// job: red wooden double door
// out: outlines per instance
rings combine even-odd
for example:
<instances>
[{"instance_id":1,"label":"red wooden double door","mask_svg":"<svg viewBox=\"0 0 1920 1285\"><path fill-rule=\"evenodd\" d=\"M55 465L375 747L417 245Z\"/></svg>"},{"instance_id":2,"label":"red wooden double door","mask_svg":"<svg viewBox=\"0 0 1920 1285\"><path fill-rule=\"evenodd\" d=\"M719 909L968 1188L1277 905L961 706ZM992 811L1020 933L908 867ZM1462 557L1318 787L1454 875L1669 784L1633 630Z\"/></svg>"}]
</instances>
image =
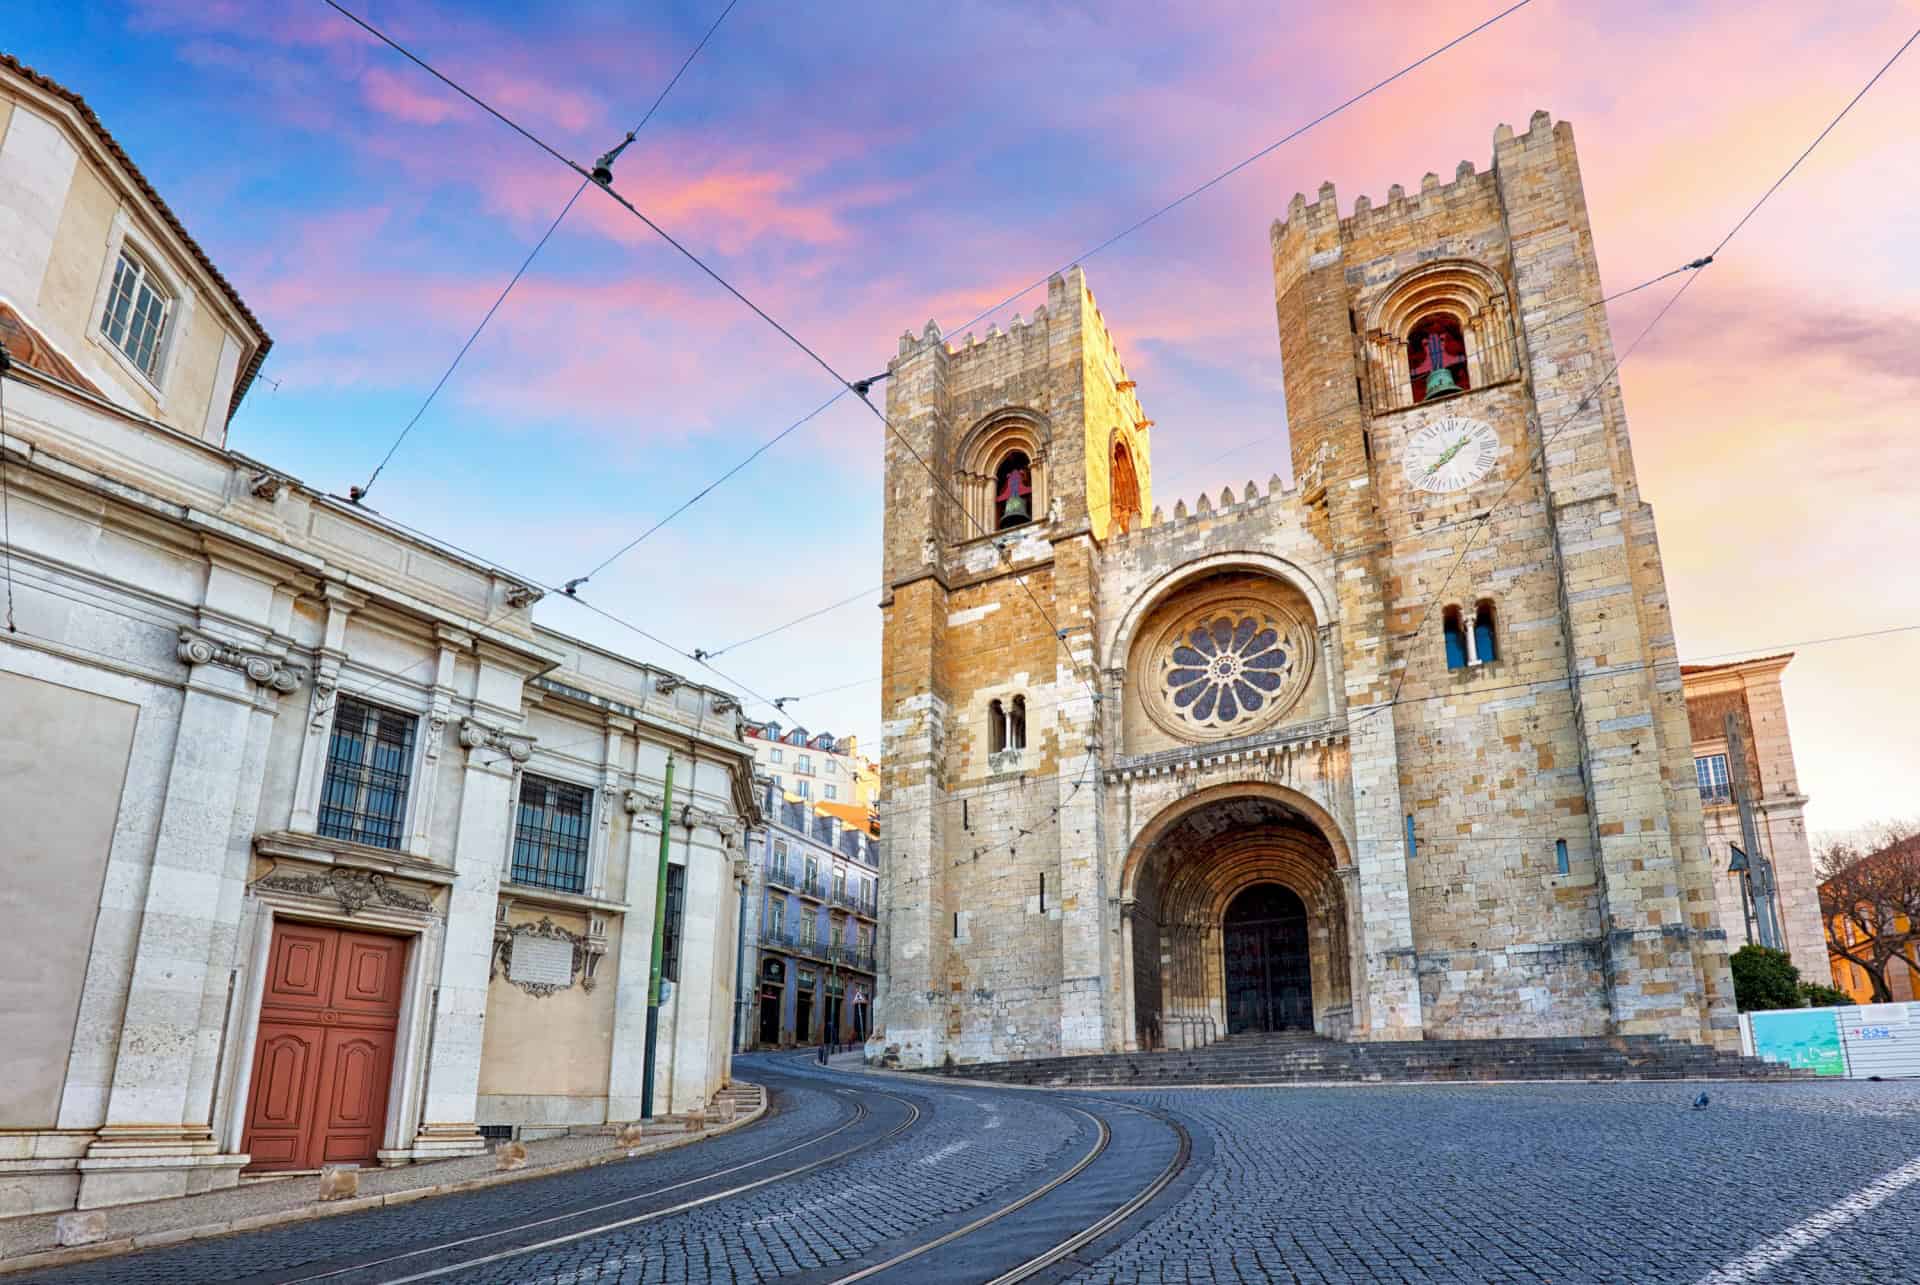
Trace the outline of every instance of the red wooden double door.
<instances>
[{"instance_id":1,"label":"red wooden double door","mask_svg":"<svg viewBox=\"0 0 1920 1285\"><path fill-rule=\"evenodd\" d=\"M243 1147L255 1170L314 1169L325 1163L373 1162L383 1138L408 944L407 939L282 920L275 928L260 1016Z\"/></svg>"}]
</instances>

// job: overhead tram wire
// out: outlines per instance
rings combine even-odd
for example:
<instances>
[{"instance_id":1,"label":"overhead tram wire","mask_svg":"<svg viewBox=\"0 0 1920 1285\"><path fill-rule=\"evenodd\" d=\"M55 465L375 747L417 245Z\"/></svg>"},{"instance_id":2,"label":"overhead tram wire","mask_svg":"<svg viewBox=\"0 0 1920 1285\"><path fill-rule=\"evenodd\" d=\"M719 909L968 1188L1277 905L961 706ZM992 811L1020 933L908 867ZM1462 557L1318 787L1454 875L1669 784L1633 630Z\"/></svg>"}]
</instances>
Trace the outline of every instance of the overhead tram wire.
<instances>
[{"instance_id":1,"label":"overhead tram wire","mask_svg":"<svg viewBox=\"0 0 1920 1285\"><path fill-rule=\"evenodd\" d=\"M437 382L400 432L364 485L350 489L349 497L357 504L369 493L380 475L453 375L469 351L590 184L596 180L596 174L585 176L469 335ZM616 156L647 124L738 2L730 0L656 97L641 120L608 156ZM335 3L335 10L347 13Z\"/></svg>"},{"instance_id":2,"label":"overhead tram wire","mask_svg":"<svg viewBox=\"0 0 1920 1285\"><path fill-rule=\"evenodd\" d=\"M1521 9L1531 0L1521 0L1358 93L1111 236L1068 265L1101 252L1321 124ZM840 400L850 388L842 380L842 387L827 401L769 438L741 461L591 570L587 579L632 550L793 433ZM326 0L332 8L559 161L578 172L580 167L527 129L465 89L443 73L334 0ZM958 333L1049 280L1051 272L950 332ZM630 210L683 253L688 252L634 208ZM798 341L758 308L753 309L796 345ZM884 374L850 387L861 393ZM721 280L721 284L752 308L752 304ZM719 277L695 258L697 265L718 281Z\"/></svg>"},{"instance_id":3,"label":"overhead tram wire","mask_svg":"<svg viewBox=\"0 0 1920 1285\"><path fill-rule=\"evenodd\" d=\"M611 186L603 182L602 189L665 242L818 365L845 390L853 392L924 470L939 492L983 534L992 534L966 510L916 447L866 395L872 384L885 375L863 379L857 384L843 376L817 352ZM580 166L371 25L339 6L336 0L326 1L368 32L495 117L577 173L586 173ZM1025 575L1015 572L1013 577L1047 625L1092 704L1097 706L1102 698L1088 680L1063 631L1034 592ZM1320 117L1325 120L1530 2L1524 0L1399 72ZM1172 208L1284 144L1284 138L1165 208ZM1103 243L1100 250L1159 217L1164 209ZM569 581L564 591L570 596L588 577ZM1319 123L1318 119L1287 137L1295 137ZM1084 779L1075 783L1074 794L1084 785ZM1002 554L1010 560L1011 554L1003 547Z\"/></svg>"},{"instance_id":4,"label":"overhead tram wire","mask_svg":"<svg viewBox=\"0 0 1920 1285\"><path fill-rule=\"evenodd\" d=\"M879 375L856 384L845 377L817 352L638 207L606 183L601 188L656 235L819 366L844 389L855 391L862 401L903 446L957 510L967 513L915 446L865 394ZM1317 118L1101 244L1094 252L1120 239L1317 125L1531 2L1522 0ZM337 0L326 0L329 5L474 104L506 124L562 164L585 176L587 170L406 48L389 35L339 5ZM1076 677L1096 705L1100 699L1065 641L1061 629L1033 591L1025 576L1016 573L1014 577L1065 651ZM966 517L985 534L990 534L970 513ZM585 583L586 576L569 583Z\"/></svg>"},{"instance_id":5,"label":"overhead tram wire","mask_svg":"<svg viewBox=\"0 0 1920 1285\"><path fill-rule=\"evenodd\" d=\"M378 478L451 378L464 358L536 258L589 185L590 180L582 180L470 333L436 383L404 426L363 485L350 488L349 498L358 505L371 490Z\"/></svg>"},{"instance_id":6,"label":"overhead tram wire","mask_svg":"<svg viewBox=\"0 0 1920 1285\"><path fill-rule=\"evenodd\" d=\"M1396 71L1355 94L1202 183L1156 209L1047 274L1030 283L948 333L960 333L1047 283L1051 277L1104 251L1291 142L1493 26L1530 4L1531 0L1518 1Z\"/></svg>"},{"instance_id":7,"label":"overhead tram wire","mask_svg":"<svg viewBox=\"0 0 1920 1285\"><path fill-rule=\"evenodd\" d=\"M1920 29L1914 30L1717 243L1708 254L1686 266L1700 269L1714 263L1736 236L1915 42L1920 40ZM1581 415L1616 375L1627 358L1652 333L1700 276L1697 271L1686 278L1644 328L1552 432L1543 434L1537 450L1537 461L1544 468L1547 447ZM1416 643L1439 602L1478 538L1523 475L1516 473L1477 521L1438 589L1431 595L1407 646ZM1391 701L1361 715L1362 719L1394 706L1411 668L1403 666L1395 684ZM1569 679L1577 683L1580 678L1575 657L1568 656ZM1584 307L1555 320L1563 320L1586 312Z\"/></svg>"}]
</instances>

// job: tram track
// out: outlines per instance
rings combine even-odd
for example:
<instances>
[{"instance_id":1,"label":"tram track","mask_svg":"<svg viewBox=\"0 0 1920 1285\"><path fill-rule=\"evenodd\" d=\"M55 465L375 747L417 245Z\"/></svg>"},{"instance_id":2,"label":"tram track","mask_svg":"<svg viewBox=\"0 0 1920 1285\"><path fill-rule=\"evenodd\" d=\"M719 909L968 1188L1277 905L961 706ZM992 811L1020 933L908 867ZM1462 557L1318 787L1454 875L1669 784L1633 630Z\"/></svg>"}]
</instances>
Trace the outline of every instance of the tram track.
<instances>
[{"instance_id":1,"label":"tram track","mask_svg":"<svg viewBox=\"0 0 1920 1285\"><path fill-rule=\"evenodd\" d=\"M875 1282L909 1263L1007 1223L1088 1172L1110 1151L1115 1133L1108 1121L1087 1108L1086 1103L1097 1103L1100 1108L1149 1119L1168 1130L1176 1140L1172 1155L1144 1184L1111 1209L990 1277L964 1277L959 1279L984 1279L987 1285L1017 1285L1041 1275L1127 1223L1177 1180L1191 1162L1193 1146L1187 1130L1168 1114L1142 1106L1089 1097L1080 1101L1055 1100L1055 1104L1088 1120L1096 1129L1096 1142L1069 1167L1037 1187L982 1216L918 1244L897 1251L884 1260L829 1279L824 1285L853 1285L857 1282ZM916 1269L916 1281L925 1282L924 1270Z\"/></svg>"},{"instance_id":2,"label":"tram track","mask_svg":"<svg viewBox=\"0 0 1920 1285\"><path fill-rule=\"evenodd\" d=\"M857 1127L872 1115L866 1104L855 1098L852 1117L831 1128L762 1156L707 1173L612 1200L374 1258L341 1265L320 1273L276 1279L277 1285L300 1285L352 1277L378 1281L383 1285L435 1279L512 1258L660 1219L810 1172L883 1143L910 1129L919 1120L920 1109L903 1097L877 1090L860 1090L901 1103L907 1111L902 1121L875 1137L780 1172L674 1204L554 1236L403 1275L368 1276L390 1266L568 1222L711 1183L806 1150Z\"/></svg>"}]
</instances>

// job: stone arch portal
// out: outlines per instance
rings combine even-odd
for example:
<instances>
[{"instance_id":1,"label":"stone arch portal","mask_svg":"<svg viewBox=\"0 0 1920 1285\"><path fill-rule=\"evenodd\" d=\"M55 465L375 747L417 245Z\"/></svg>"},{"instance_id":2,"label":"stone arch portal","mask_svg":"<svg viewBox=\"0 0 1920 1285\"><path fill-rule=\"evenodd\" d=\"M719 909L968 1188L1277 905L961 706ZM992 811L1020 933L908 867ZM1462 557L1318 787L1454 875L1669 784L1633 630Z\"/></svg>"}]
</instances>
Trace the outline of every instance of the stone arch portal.
<instances>
[{"instance_id":1,"label":"stone arch portal","mask_svg":"<svg viewBox=\"0 0 1920 1285\"><path fill-rule=\"evenodd\" d=\"M1148 824L1134 847L1124 881L1130 910L1122 932L1130 997L1130 1048L1193 1048L1232 1034L1297 1029L1341 1039L1352 1035L1355 964L1344 846L1328 818L1303 800L1295 807L1271 786L1253 785L1212 789L1183 802L1177 814Z\"/></svg>"}]
</instances>

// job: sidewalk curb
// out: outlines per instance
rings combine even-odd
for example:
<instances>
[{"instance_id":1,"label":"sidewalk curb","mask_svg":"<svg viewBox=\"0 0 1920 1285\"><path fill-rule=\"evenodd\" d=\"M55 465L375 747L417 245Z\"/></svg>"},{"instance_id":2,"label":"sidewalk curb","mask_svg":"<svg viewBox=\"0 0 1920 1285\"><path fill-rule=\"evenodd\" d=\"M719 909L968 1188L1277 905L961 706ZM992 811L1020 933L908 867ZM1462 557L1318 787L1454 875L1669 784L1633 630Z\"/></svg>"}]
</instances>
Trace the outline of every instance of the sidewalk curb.
<instances>
[{"instance_id":1,"label":"sidewalk curb","mask_svg":"<svg viewBox=\"0 0 1920 1285\"><path fill-rule=\"evenodd\" d=\"M161 1230L89 1244L0 1257L0 1276L38 1269L58 1267L209 1238L405 1204L432 1197L462 1193L593 1168L618 1161L669 1151L737 1130L764 1117L770 1100L765 1086L737 1080L734 1086L759 1088L759 1106L732 1121L689 1134L663 1136L656 1142L628 1149L613 1144L606 1151L562 1161L547 1166L484 1175L383 1194L321 1203L316 1201L292 1208L212 1223Z\"/></svg>"}]
</instances>

